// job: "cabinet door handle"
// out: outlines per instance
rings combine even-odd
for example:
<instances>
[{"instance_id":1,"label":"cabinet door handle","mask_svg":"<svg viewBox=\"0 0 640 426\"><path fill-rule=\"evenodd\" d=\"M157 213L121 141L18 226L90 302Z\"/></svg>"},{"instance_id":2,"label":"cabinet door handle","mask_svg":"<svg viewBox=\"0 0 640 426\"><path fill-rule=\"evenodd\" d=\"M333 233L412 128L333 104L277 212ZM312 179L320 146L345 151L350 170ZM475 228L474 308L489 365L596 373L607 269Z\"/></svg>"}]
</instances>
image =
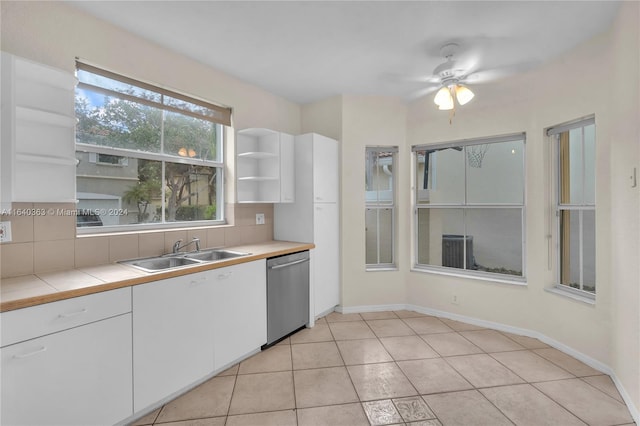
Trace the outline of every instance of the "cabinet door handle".
<instances>
[{"instance_id":1,"label":"cabinet door handle","mask_svg":"<svg viewBox=\"0 0 640 426\"><path fill-rule=\"evenodd\" d=\"M62 313L57 316L60 318L67 318L72 317L86 313L87 313L87 309L85 308L83 308L77 311L66 313Z\"/></svg>"},{"instance_id":2,"label":"cabinet door handle","mask_svg":"<svg viewBox=\"0 0 640 426\"><path fill-rule=\"evenodd\" d=\"M46 351L46 348L47 347L43 346L33 351L23 354L17 355L19 354L14 355L13 358L16 359L24 359L38 354Z\"/></svg>"},{"instance_id":3,"label":"cabinet door handle","mask_svg":"<svg viewBox=\"0 0 640 426\"><path fill-rule=\"evenodd\" d=\"M275 270L291 266L298 264L304 263L305 262L309 262L310 259L309 258L305 258L305 259L298 260L284 264L276 265L267 267L270 269Z\"/></svg>"},{"instance_id":4,"label":"cabinet door handle","mask_svg":"<svg viewBox=\"0 0 640 426\"><path fill-rule=\"evenodd\" d=\"M190 282L190 286L196 286L201 284L206 283L206 277L201 277L203 278L195 279L191 280Z\"/></svg>"},{"instance_id":5,"label":"cabinet door handle","mask_svg":"<svg viewBox=\"0 0 640 426\"><path fill-rule=\"evenodd\" d=\"M224 273L218 274L217 278L220 280L225 279L231 278L232 272L226 272L228 273Z\"/></svg>"}]
</instances>

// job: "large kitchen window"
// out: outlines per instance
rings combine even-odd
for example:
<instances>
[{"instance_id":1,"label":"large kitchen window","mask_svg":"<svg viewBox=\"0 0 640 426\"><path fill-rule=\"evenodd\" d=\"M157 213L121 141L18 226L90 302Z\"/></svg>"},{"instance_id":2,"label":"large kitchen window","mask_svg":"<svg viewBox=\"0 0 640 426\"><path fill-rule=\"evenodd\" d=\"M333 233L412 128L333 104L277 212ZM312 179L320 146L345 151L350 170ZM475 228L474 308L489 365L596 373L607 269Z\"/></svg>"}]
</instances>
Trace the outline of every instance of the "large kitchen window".
<instances>
[{"instance_id":1,"label":"large kitchen window","mask_svg":"<svg viewBox=\"0 0 640 426\"><path fill-rule=\"evenodd\" d=\"M367 270L391 269L396 267L395 252L395 213L396 209L395 190L395 182L397 147L367 147L365 151L365 191L366 195L365 218L365 230L366 266Z\"/></svg>"},{"instance_id":2,"label":"large kitchen window","mask_svg":"<svg viewBox=\"0 0 640 426\"><path fill-rule=\"evenodd\" d=\"M557 280L559 288L571 291L576 290L583 296L593 298L596 292L596 258L595 221L596 213L595 190L595 118L590 118L550 128L547 132L553 144L556 162L556 171L554 175L557 247Z\"/></svg>"},{"instance_id":3,"label":"large kitchen window","mask_svg":"<svg viewBox=\"0 0 640 426\"><path fill-rule=\"evenodd\" d=\"M455 273L513 281L524 281L525 274L524 255L524 222L525 134L512 135L413 147L415 178L414 204L415 208L415 269Z\"/></svg>"},{"instance_id":4,"label":"large kitchen window","mask_svg":"<svg viewBox=\"0 0 640 426\"><path fill-rule=\"evenodd\" d=\"M76 133L76 157L79 162L76 171L76 188L78 203L78 227L101 226L111 230L156 227L169 227L173 224L209 224L222 223L224 208L223 180L224 176L223 147L223 127L230 125L230 109L148 84L82 63L77 61L77 77L79 81L76 91L75 107L77 120Z\"/></svg>"}]
</instances>

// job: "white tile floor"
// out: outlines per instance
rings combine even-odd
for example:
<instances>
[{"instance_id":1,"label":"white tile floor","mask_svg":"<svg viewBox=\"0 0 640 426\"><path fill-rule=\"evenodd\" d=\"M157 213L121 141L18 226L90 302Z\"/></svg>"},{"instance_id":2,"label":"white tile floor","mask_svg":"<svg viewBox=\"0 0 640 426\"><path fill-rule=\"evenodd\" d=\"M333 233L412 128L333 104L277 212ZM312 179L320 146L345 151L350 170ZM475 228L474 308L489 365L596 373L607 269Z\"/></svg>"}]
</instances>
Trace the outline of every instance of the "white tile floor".
<instances>
[{"instance_id":1,"label":"white tile floor","mask_svg":"<svg viewBox=\"0 0 640 426\"><path fill-rule=\"evenodd\" d=\"M579 361L534 339L481 328L468 324L406 311L341 315L333 313L318 321L314 328L302 330L279 344L240 363L136 422L135 426L162 424L175 426L252 425L325 425L329 426L384 425L394 424L431 426L444 425L634 425L632 419L611 379Z\"/></svg>"}]
</instances>

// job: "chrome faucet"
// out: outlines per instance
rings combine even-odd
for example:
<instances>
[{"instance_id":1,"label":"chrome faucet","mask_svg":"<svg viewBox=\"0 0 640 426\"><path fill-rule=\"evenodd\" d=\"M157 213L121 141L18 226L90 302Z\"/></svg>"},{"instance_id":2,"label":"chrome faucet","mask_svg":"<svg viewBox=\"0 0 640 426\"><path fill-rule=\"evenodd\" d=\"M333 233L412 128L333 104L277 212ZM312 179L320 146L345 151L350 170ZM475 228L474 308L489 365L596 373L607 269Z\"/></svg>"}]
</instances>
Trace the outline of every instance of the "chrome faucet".
<instances>
[{"instance_id":1,"label":"chrome faucet","mask_svg":"<svg viewBox=\"0 0 640 426\"><path fill-rule=\"evenodd\" d=\"M200 251L200 239L196 237L194 237L191 241L183 245L181 245L181 244L183 240L181 239L178 240L173 244L172 253L177 253L182 249L188 246L193 243L194 245L195 243L195 251Z\"/></svg>"}]
</instances>

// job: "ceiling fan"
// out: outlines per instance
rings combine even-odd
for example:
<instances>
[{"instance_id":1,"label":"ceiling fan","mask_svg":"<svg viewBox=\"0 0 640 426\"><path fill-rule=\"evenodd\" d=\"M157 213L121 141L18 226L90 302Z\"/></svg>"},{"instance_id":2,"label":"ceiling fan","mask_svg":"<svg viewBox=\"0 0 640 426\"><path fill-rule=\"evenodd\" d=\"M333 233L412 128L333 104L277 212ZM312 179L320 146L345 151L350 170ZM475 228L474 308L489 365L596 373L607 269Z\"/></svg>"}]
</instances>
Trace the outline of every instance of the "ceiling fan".
<instances>
[{"instance_id":1,"label":"ceiling fan","mask_svg":"<svg viewBox=\"0 0 640 426\"><path fill-rule=\"evenodd\" d=\"M460 105L464 105L473 99L474 93L466 86L474 80L474 71L461 66L454 58L460 47L457 43L447 43L440 50L441 55L447 60L434 68L433 75L425 79L433 85L420 91L416 97L422 96L434 91L438 90L434 98L434 102L440 110L455 110L455 100Z\"/></svg>"}]
</instances>

